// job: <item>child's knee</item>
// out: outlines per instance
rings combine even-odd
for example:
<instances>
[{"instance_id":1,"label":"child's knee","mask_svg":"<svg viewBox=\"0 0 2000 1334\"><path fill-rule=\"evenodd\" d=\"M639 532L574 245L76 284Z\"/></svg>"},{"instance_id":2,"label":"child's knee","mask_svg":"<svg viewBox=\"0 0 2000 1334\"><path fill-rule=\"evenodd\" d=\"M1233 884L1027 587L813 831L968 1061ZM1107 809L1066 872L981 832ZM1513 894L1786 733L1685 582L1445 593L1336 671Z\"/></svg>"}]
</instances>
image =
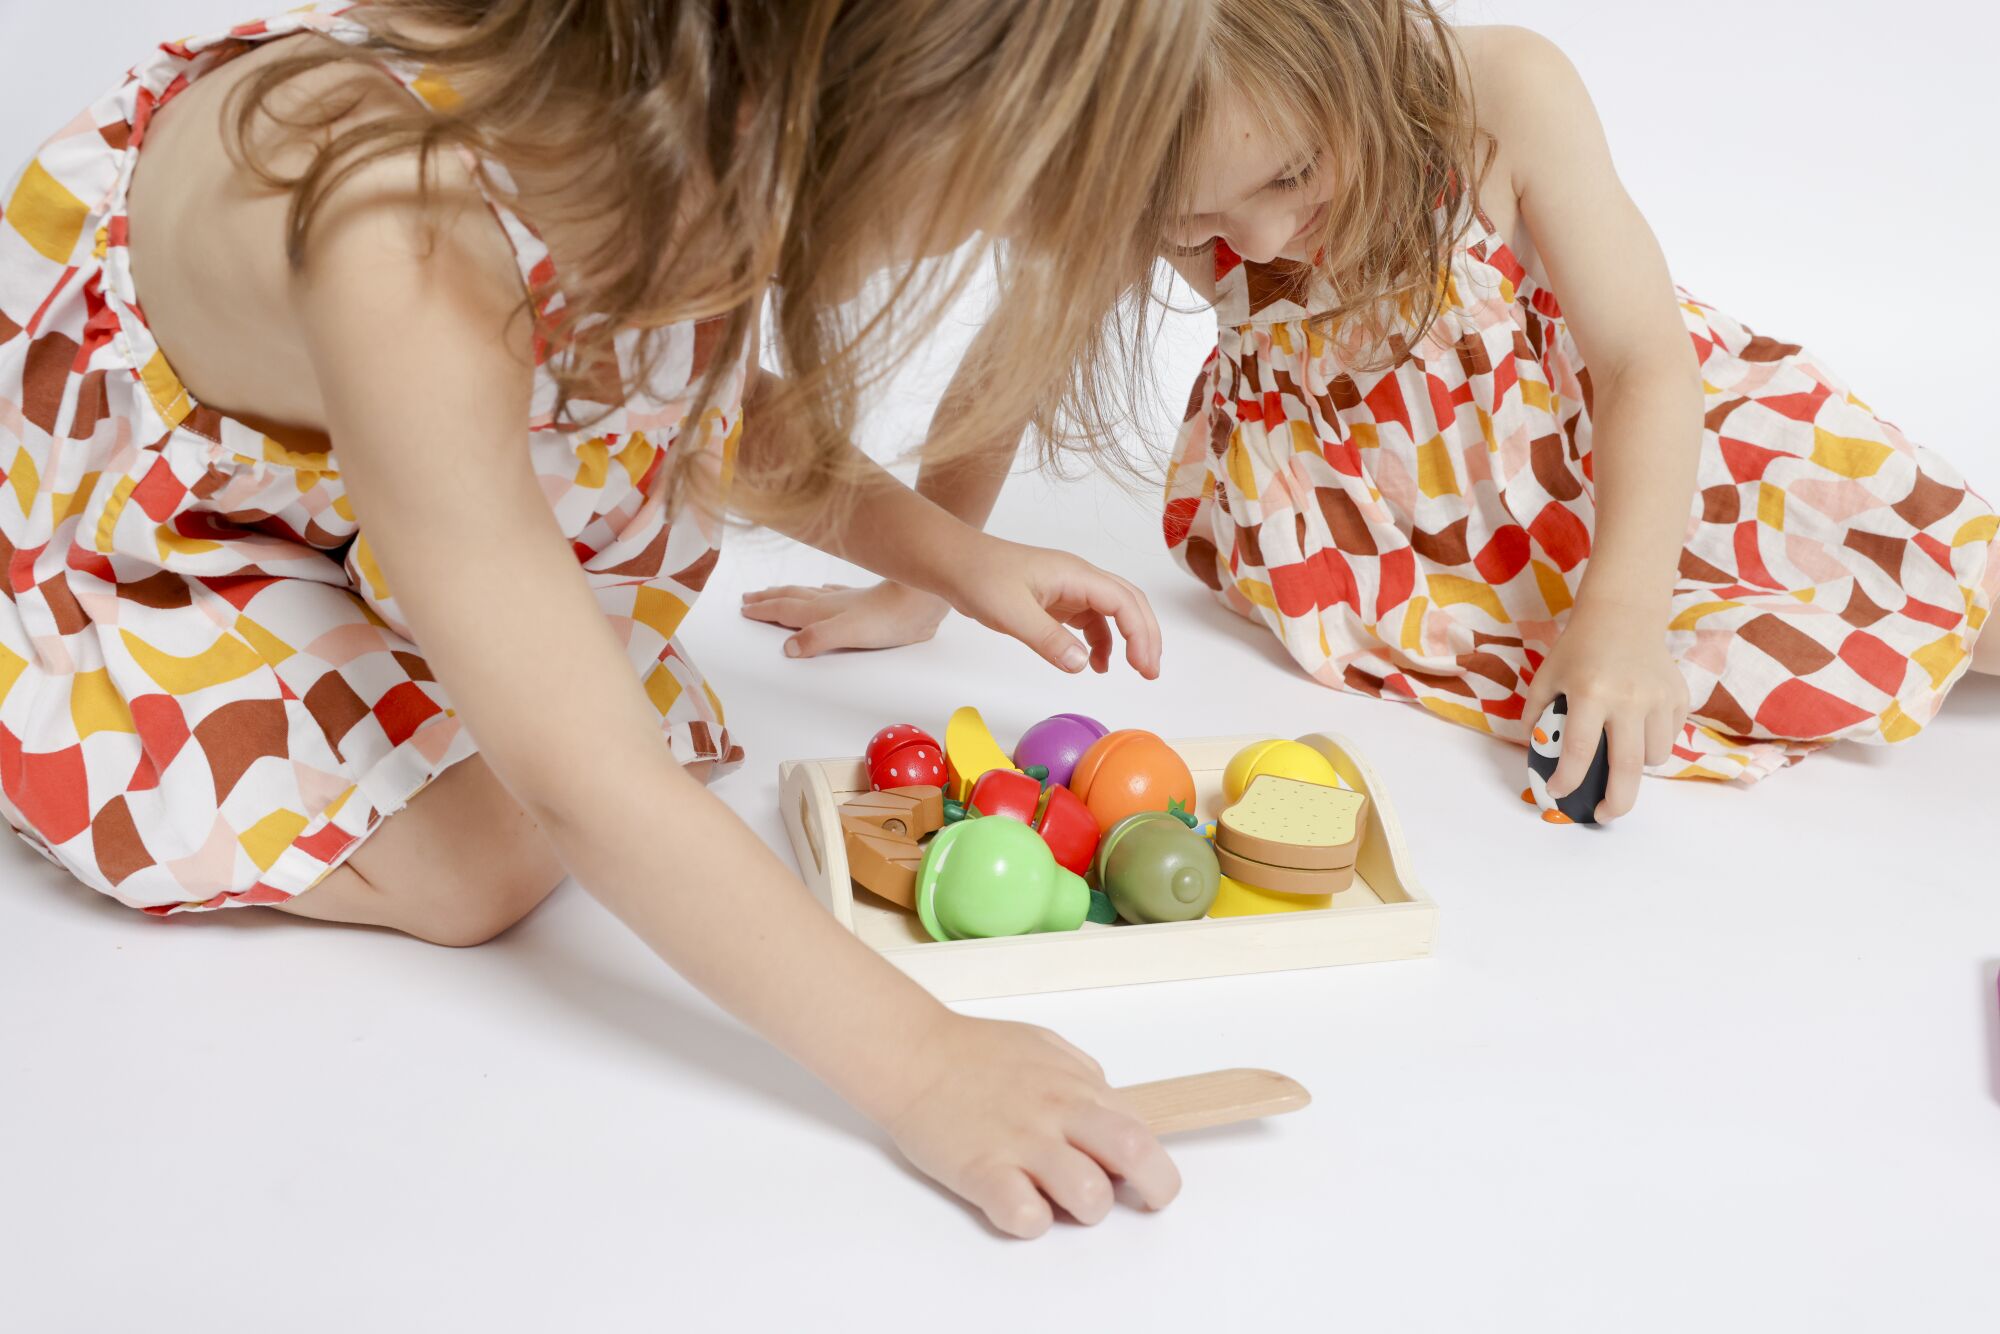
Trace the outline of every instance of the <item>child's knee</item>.
<instances>
[{"instance_id":1,"label":"child's knee","mask_svg":"<svg viewBox=\"0 0 2000 1334\"><path fill-rule=\"evenodd\" d=\"M413 936L441 946L464 948L488 943L528 916L560 882L560 872L551 875L541 867L477 872L471 868L442 869L416 884L378 888L394 902L391 924Z\"/></svg>"}]
</instances>

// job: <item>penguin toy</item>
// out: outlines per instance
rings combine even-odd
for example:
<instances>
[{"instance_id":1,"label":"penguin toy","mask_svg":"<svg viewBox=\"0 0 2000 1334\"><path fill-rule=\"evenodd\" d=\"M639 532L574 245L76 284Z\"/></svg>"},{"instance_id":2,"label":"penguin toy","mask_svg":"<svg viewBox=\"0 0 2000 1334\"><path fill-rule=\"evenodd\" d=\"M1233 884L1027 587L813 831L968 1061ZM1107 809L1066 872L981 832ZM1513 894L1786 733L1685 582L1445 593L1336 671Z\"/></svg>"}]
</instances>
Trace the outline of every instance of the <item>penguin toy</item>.
<instances>
[{"instance_id":1,"label":"penguin toy","mask_svg":"<svg viewBox=\"0 0 2000 1334\"><path fill-rule=\"evenodd\" d=\"M1608 785L1608 738L1601 736L1592 764L1576 789L1558 802L1546 789L1561 759L1566 719L1566 697L1559 694L1542 714L1531 733L1528 759L1529 785L1522 793L1522 800L1540 807L1545 821L1560 824L1596 824L1595 810L1605 796Z\"/></svg>"}]
</instances>

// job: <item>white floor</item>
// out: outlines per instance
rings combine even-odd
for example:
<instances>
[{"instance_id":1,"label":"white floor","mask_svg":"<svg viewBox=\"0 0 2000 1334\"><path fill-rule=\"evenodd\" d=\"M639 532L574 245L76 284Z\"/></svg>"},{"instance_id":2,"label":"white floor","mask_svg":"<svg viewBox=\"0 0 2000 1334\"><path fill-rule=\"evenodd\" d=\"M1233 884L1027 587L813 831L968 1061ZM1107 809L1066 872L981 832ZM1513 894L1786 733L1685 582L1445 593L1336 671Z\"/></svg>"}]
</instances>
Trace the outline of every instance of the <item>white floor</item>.
<instances>
[{"instance_id":1,"label":"white floor","mask_svg":"<svg viewBox=\"0 0 2000 1334\"><path fill-rule=\"evenodd\" d=\"M1517 803L1520 756L1407 710L1317 689L1166 566L1146 499L1024 479L1003 503L1006 532L1078 549L1144 584L1169 630L1166 677L1069 683L962 622L917 650L796 665L733 611L740 590L830 573L815 554L753 540L728 559L687 635L728 696L753 762L720 791L777 845L776 762L853 751L878 724L979 702L1003 732L1066 708L1176 735L1339 729L1368 750L1402 808L1421 877L1445 909L1434 961L1045 997L972 1008L1059 1027L1126 1082L1240 1063L1290 1071L1317 1094L1306 1114L1179 1144L1186 1194L1172 1210L1006 1244L904 1168L853 1114L662 971L573 885L500 944L464 954L256 913L158 923L91 896L10 841L0 865L0 1330L688 1329L1238 1328L1272 1316L1363 1330L1992 1330L2000 1307L2000 891L1994 830L2000 682L1967 683L1933 732L1897 752L1840 750L1748 791L1654 784L1629 822L1599 835L1550 831ZM1688 0L1669 5L1497 0L1466 12L1537 25L1567 44L1598 94L1632 186L1666 238L1682 280L1773 333L1813 341L1887 412L2000 494L2000 438L1982 391L1993 384L1992 9ZM0 160L17 161L153 40L242 18L243 0L0 1ZM1203 348L1200 317L1175 323L1161 371L1175 405ZM922 404L906 394L887 410L875 443L904 442Z\"/></svg>"}]
</instances>

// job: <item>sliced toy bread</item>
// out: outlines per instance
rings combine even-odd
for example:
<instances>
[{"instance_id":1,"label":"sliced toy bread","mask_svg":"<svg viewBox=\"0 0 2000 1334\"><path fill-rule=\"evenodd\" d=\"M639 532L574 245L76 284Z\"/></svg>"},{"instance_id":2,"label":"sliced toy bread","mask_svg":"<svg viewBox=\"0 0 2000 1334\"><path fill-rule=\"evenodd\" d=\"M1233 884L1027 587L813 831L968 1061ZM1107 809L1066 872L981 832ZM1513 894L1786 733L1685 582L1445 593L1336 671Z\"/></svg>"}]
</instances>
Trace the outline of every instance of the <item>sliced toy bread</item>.
<instances>
[{"instance_id":1,"label":"sliced toy bread","mask_svg":"<svg viewBox=\"0 0 2000 1334\"><path fill-rule=\"evenodd\" d=\"M1255 777L1241 800L1224 811L1217 822L1215 840L1218 849L1225 849L1241 858L1266 865L1301 870L1333 870L1353 866L1358 851L1367 813L1367 798L1358 792L1269 775Z\"/></svg>"}]
</instances>

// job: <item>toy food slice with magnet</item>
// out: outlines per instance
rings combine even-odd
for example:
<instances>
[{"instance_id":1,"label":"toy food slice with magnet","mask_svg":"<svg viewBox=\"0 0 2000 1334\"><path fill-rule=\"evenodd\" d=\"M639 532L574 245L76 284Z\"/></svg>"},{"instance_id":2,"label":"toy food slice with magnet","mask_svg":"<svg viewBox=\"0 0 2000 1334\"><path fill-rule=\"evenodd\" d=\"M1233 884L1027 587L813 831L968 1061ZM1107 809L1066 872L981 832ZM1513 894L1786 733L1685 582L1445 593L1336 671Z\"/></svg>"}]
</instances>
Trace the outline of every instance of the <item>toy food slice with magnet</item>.
<instances>
[{"instance_id":1,"label":"toy food slice with magnet","mask_svg":"<svg viewBox=\"0 0 2000 1334\"><path fill-rule=\"evenodd\" d=\"M1175 816L1159 811L1143 811L1123 819L1103 839L1094 865L1099 885L1120 917L1134 924L1186 921L1205 915L1216 896L1220 880L1216 852L1201 835Z\"/></svg>"},{"instance_id":2,"label":"toy food slice with magnet","mask_svg":"<svg viewBox=\"0 0 2000 1334\"><path fill-rule=\"evenodd\" d=\"M882 728L871 740L865 754L871 789L880 790L917 785L941 785L945 780L944 756L935 739L913 724L901 723Z\"/></svg>"},{"instance_id":3,"label":"toy food slice with magnet","mask_svg":"<svg viewBox=\"0 0 2000 1334\"><path fill-rule=\"evenodd\" d=\"M967 705L955 711L948 720L945 737L944 756L948 772L947 795L962 803L967 802L974 784L991 769L1010 770L1015 767L1013 761L1001 748L977 709Z\"/></svg>"},{"instance_id":4,"label":"toy food slice with magnet","mask_svg":"<svg viewBox=\"0 0 2000 1334\"><path fill-rule=\"evenodd\" d=\"M1368 799L1360 793L1263 774L1251 782L1243 799L1226 809L1217 821L1216 844L1245 860L1266 865L1301 870L1333 870L1354 865L1364 827Z\"/></svg>"},{"instance_id":5,"label":"toy food slice with magnet","mask_svg":"<svg viewBox=\"0 0 2000 1334\"><path fill-rule=\"evenodd\" d=\"M1195 784L1187 765L1177 752L1156 734L1135 729L1111 732L1094 743L1078 763L1069 786L1095 817L1102 832L1107 832L1125 818L1142 811L1191 811L1195 803Z\"/></svg>"},{"instance_id":6,"label":"toy food slice with magnet","mask_svg":"<svg viewBox=\"0 0 2000 1334\"><path fill-rule=\"evenodd\" d=\"M1330 787L1345 786L1331 762L1317 750L1300 742L1272 738L1251 743L1239 750L1226 767L1224 777L1224 800L1231 804L1240 801L1254 778L1267 774Z\"/></svg>"},{"instance_id":7,"label":"toy food slice with magnet","mask_svg":"<svg viewBox=\"0 0 2000 1334\"><path fill-rule=\"evenodd\" d=\"M1217 895L1208 912L1210 918L1227 918L1325 909L1331 906L1333 895L1297 895L1272 892L1244 884L1225 874L1221 879Z\"/></svg>"},{"instance_id":8,"label":"toy food slice with magnet","mask_svg":"<svg viewBox=\"0 0 2000 1334\"><path fill-rule=\"evenodd\" d=\"M937 941L1000 937L1078 929L1090 910L1090 891L1083 879L1057 864L1047 844L1028 825L1004 816L971 818L948 826L932 840L916 882L916 910L927 931Z\"/></svg>"},{"instance_id":9,"label":"toy food slice with magnet","mask_svg":"<svg viewBox=\"0 0 2000 1334\"><path fill-rule=\"evenodd\" d=\"M875 792L849 800L839 810L850 875L860 887L905 909L914 909L916 877L926 854L920 840L936 832L943 825L943 803L941 789L923 786Z\"/></svg>"}]
</instances>

